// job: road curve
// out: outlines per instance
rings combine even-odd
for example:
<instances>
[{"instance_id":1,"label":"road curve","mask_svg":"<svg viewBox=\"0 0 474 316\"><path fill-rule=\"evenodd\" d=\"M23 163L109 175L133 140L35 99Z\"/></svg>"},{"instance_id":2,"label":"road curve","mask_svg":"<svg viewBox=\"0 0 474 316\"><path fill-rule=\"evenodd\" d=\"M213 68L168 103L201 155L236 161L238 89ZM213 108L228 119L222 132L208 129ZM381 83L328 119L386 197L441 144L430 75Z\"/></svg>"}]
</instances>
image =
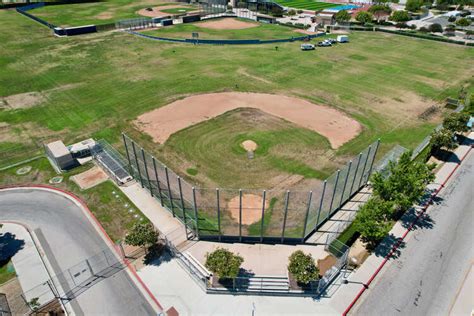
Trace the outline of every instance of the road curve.
<instances>
[{"instance_id":1,"label":"road curve","mask_svg":"<svg viewBox=\"0 0 474 316\"><path fill-rule=\"evenodd\" d=\"M474 257L474 232L472 228L474 224L473 212L474 208L473 198L474 178L474 154L470 153L457 171L454 178L441 193L439 204L431 207L428 212L428 217L426 228L414 230L412 238L406 242L406 248L401 251L400 257L394 260L370 288L367 294L354 310L354 315L449 315L456 297L472 264Z\"/></svg>"},{"instance_id":2,"label":"road curve","mask_svg":"<svg viewBox=\"0 0 474 316\"><path fill-rule=\"evenodd\" d=\"M105 239L101 237L84 212L72 199L58 192L36 188L0 189L0 221L15 221L25 225L35 233L55 275L105 251L108 258L113 258L113 254ZM70 305L76 315L156 315L156 311L136 286L124 268L117 271L90 286L71 301Z\"/></svg>"}]
</instances>

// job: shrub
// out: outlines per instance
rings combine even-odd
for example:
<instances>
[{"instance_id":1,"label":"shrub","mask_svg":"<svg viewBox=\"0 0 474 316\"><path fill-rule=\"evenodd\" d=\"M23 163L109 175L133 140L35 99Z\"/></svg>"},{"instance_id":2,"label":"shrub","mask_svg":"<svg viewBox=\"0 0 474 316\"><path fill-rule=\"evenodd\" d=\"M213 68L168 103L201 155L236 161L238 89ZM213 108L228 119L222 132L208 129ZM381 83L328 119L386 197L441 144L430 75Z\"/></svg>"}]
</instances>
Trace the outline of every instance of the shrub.
<instances>
[{"instance_id":1,"label":"shrub","mask_svg":"<svg viewBox=\"0 0 474 316\"><path fill-rule=\"evenodd\" d=\"M448 18L448 22L455 22L456 21L456 17L455 16L451 16Z\"/></svg>"},{"instance_id":2,"label":"shrub","mask_svg":"<svg viewBox=\"0 0 474 316\"><path fill-rule=\"evenodd\" d=\"M373 18L373 15L369 12L365 11L361 11L357 13L356 18L357 21L363 23L368 23L372 22Z\"/></svg>"},{"instance_id":3,"label":"shrub","mask_svg":"<svg viewBox=\"0 0 474 316\"><path fill-rule=\"evenodd\" d=\"M464 27L468 26L472 23L471 22L469 19L465 18L462 18L456 21L456 25Z\"/></svg>"},{"instance_id":4,"label":"shrub","mask_svg":"<svg viewBox=\"0 0 474 316\"><path fill-rule=\"evenodd\" d=\"M126 235L125 240L126 243L133 246L146 247L152 246L157 243L159 235L157 231L154 228L152 224L148 223L147 224L141 223L136 223L132 228L130 232Z\"/></svg>"},{"instance_id":5,"label":"shrub","mask_svg":"<svg viewBox=\"0 0 474 316\"><path fill-rule=\"evenodd\" d=\"M405 22L410 20L410 17L407 11L399 10L401 11L395 11L390 18L392 21L397 22Z\"/></svg>"},{"instance_id":6,"label":"shrub","mask_svg":"<svg viewBox=\"0 0 474 316\"><path fill-rule=\"evenodd\" d=\"M429 31L433 33L442 33L443 31L443 29L441 25L437 23L436 23L429 25Z\"/></svg>"},{"instance_id":7,"label":"shrub","mask_svg":"<svg viewBox=\"0 0 474 316\"><path fill-rule=\"evenodd\" d=\"M298 15L299 14L303 13L303 10L297 10Z\"/></svg>"},{"instance_id":8,"label":"shrub","mask_svg":"<svg viewBox=\"0 0 474 316\"><path fill-rule=\"evenodd\" d=\"M430 32L428 28L424 27L422 27L418 30L423 33L427 33Z\"/></svg>"},{"instance_id":9,"label":"shrub","mask_svg":"<svg viewBox=\"0 0 474 316\"><path fill-rule=\"evenodd\" d=\"M316 265L311 255L312 254L305 255L302 250L297 250L290 255L289 260L288 270L296 280L298 283L307 284L311 281L317 280L319 276L319 270Z\"/></svg>"},{"instance_id":10,"label":"shrub","mask_svg":"<svg viewBox=\"0 0 474 316\"><path fill-rule=\"evenodd\" d=\"M211 253L206 253L206 261L205 266L214 273L220 278L225 279L232 279L237 277L240 269L241 264L243 263L244 259L238 255L234 254L228 250L223 248L218 248Z\"/></svg>"},{"instance_id":11,"label":"shrub","mask_svg":"<svg viewBox=\"0 0 474 316\"><path fill-rule=\"evenodd\" d=\"M400 22L396 24L396 27L401 29L405 29L410 27L405 23L401 22Z\"/></svg>"},{"instance_id":12,"label":"shrub","mask_svg":"<svg viewBox=\"0 0 474 316\"><path fill-rule=\"evenodd\" d=\"M296 15L296 11L292 9L288 11L287 14L288 16L292 16Z\"/></svg>"}]
</instances>

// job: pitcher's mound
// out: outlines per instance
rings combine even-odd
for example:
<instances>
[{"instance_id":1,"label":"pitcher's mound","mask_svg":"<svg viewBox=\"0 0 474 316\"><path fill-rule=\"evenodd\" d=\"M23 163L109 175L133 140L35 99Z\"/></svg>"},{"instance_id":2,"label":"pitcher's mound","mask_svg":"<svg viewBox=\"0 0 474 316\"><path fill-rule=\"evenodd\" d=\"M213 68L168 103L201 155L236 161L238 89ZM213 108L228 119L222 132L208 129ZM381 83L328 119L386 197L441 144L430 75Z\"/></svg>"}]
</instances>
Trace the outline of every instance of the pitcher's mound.
<instances>
[{"instance_id":1,"label":"pitcher's mound","mask_svg":"<svg viewBox=\"0 0 474 316\"><path fill-rule=\"evenodd\" d=\"M261 215L263 203L263 197L253 194L242 194L242 225L249 225L258 221L261 220ZM239 205L240 200L238 195L229 201L227 205L228 208L231 213L231 217L237 222L239 222L239 214L240 210ZM267 208L268 204L266 200L265 205Z\"/></svg>"},{"instance_id":2,"label":"pitcher's mound","mask_svg":"<svg viewBox=\"0 0 474 316\"><path fill-rule=\"evenodd\" d=\"M240 144L247 152L252 151L252 152L256 150L258 146L254 141L250 140L246 140Z\"/></svg>"},{"instance_id":3,"label":"pitcher's mound","mask_svg":"<svg viewBox=\"0 0 474 316\"><path fill-rule=\"evenodd\" d=\"M201 22L197 24L196 25L200 27L219 30L231 30L244 29L251 28L259 26L259 24L253 22L249 22L243 21L233 18L222 18L224 19L213 20Z\"/></svg>"}]
</instances>

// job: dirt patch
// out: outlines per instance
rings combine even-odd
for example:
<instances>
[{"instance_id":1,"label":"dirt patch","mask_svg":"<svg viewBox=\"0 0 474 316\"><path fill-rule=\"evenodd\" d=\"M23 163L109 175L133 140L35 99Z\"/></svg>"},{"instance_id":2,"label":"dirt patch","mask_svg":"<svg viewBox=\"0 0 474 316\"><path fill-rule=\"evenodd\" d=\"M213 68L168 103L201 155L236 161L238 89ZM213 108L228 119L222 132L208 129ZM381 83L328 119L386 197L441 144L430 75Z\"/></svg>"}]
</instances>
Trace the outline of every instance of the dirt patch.
<instances>
[{"instance_id":1,"label":"dirt patch","mask_svg":"<svg viewBox=\"0 0 474 316\"><path fill-rule=\"evenodd\" d=\"M101 20L105 20L112 19L114 17L114 13L110 12L103 12L99 14L94 17Z\"/></svg>"},{"instance_id":2,"label":"dirt patch","mask_svg":"<svg viewBox=\"0 0 474 316\"><path fill-rule=\"evenodd\" d=\"M19 109L29 108L40 104L46 100L43 94L36 92L26 92L28 93L23 93L9 96L5 97L0 97L0 109L3 108L12 110Z\"/></svg>"},{"instance_id":3,"label":"dirt patch","mask_svg":"<svg viewBox=\"0 0 474 316\"><path fill-rule=\"evenodd\" d=\"M242 225L249 225L258 221L261 220L261 216L263 203L263 198L260 196L252 194L242 194L242 204L246 206L242 210ZM228 202L227 207L231 214L231 217L237 222L239 222L239 217L240 209L239 205L240 203L240 197L236 196ZM268 201L265 201L266 208L268 205Z\"/></svg>"},{"instance_id":4,"label":"dirt patch","mask_svg":"<svg viewBox=\"0 0 474 316\"><path fill-rule=\"evenodd\" d=\"M294 29L293 31L297 33L298 33L309 35L313 35L318 33L302 29Z\"/></svg>"},{"instance_id":5,"label":"dirt patch","mask_svg":"<svg viewBox=\"0 0 474 316\"><path fill-rule=\"evenodd\" d=\"M200 27L217 30L229 30L246 29L256 27L260 26L259 25L258 23L242 21L234 18L225 18L223 19L206 21L202 22L199 22L197 25Z\"/></svg>"},{"instance_id":6,"label":"dirt patch","mask_svg":"<svg viewBox=\"0 0 474 316\"><path fill-rule=\"evenodd\" d=\"M350 264L354 266L360 266L366 259L369 255L368 251L367 251L364 243L358 238L351 247L348 255Z\"/></svg>"},{"instance_id":7,"label":"dirt patch","mask_svg":"<svg viewBox=\"0 0 474 316\"><path fill-rule=\"evenodd\" d=\"M362 129L359 123L342 112L332 108L315 104L302 99L279 95L253 93L225 92L226 93L205 94L188 97L184 99L176 101L158 109L146 113L138 117L135 124L139 129L152 137L155 142L164 143L173 134L185 128L218 116L226 112L239 108L255 108L272 115L276 116L314 131L327 138L333 148L337 148L358 135Z\"/></svg>"},{"instance_id":8,"label":"dirt patch","mask_svg":"<svg viewBox=\"0 0 474 316\"><path fill-rule=\"evenodd\" d=\"M159 6L151 7L151 11L146 8L140 10L136 12L139 15L147 17L160 17L171 16L174 14L163 12L160 10L179 8L184 8L187 6L183 5L161 5L163 6ZM200 11L196 9L197 10L184 12L182 13L191 13Z\"/></svg>"},{"instance_id":9,"label":"dirt patch","mask_svg":"<svg viewBox=\"0 0 474 316\"><path fill-rule=\"evenodd\" d=\"M258 146L254 141L250 140L246 140L241 144L243 148L247 151L255 151L258 147Z\"/></svg>"},{"instance_id":10,"label":"dirt patch","mask_svg":"<svg viewBox=\"0 0 474 316\"><path fill-rule=\"evenodd\" d=\"M317 260L317 265L319 269L319 274L322 276L336 264L337 260L333 255L329 255L322 259Z\"/></svg>"},{"instance_id":11,"label":"dirt patch","mask_svg":"<svg viewBox=\"0 0 474 316\"><path fill-rule=\"evenodd\" d=\"M108 175L100 168L96 166L84 172L71 177L70 180L74 181L82 190L85 190L93 187L107 180L108 179Z\"/></svg>"},{"instance_id":12,"label":"dirt patch","mask_svg":"<svg viewBox=\"0 0 474 316\"><path fill-rule=\"evenodd\" d=\"M269 84L273 83L272 82L264 78L253 75L248 73L245 68L239 68L237 71L238 73L248 77L252 79L253 79Z\"/></svg>"}]
</instances>

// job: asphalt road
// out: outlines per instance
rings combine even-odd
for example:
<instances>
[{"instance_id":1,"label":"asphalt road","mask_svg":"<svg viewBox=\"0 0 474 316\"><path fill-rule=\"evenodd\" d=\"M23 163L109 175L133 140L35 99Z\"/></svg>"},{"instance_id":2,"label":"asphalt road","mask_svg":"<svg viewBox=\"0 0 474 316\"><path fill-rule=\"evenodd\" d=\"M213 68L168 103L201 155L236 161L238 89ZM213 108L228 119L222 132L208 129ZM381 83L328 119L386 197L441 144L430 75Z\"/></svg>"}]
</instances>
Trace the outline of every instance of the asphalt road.
<instances>
[{"instance_id":1,"label":"asphalt road","mask_svg":"<svg viewBox=\"0 0 474 316\"><path fill-rule=\"evenodd\" d=\"M474 156L472 152L462 164L444 190L441 191L439 204L428 209L429 218L425 222L427 227L417 229L409 234L413 234L407 241L405 247L401 252L400 257L392 261L370 287L354 310L354 314L359 315L448 315L456 298L457 294L472 263L474 256L474 223L473 216L474 206L473 202L474 188Z\"/></svg>"},{"instance_id":2,"label":"asphalt road","mask_svg":"<svg viewBox=\"0 0 474 316\"><path fill-rule=\"evenodd\" d=\"M151 315L156 314L151 306L135 285L125 270L119 268L111 269L102 277L91 284L84 286L80 282L89 276L85 260L89 258L103 258L102 260L91 259L92 265L98 267L105 264L103 259L110 260L113 264L114 257L110 249L92 225L79 207L70 200L56 193L41 190L25 189L0 191L0 221L16 221L25 224L35 232L56 275L61 275L56 280L65 287L64 291L74 290L74 299L70 301L70 305L76 315ZM63 273L61 272L72 267L71 272ZM81 287L74 287L74 282L81 285ZM85 277L81 280L81 272Z\"/></svg>"}]
</instances>

